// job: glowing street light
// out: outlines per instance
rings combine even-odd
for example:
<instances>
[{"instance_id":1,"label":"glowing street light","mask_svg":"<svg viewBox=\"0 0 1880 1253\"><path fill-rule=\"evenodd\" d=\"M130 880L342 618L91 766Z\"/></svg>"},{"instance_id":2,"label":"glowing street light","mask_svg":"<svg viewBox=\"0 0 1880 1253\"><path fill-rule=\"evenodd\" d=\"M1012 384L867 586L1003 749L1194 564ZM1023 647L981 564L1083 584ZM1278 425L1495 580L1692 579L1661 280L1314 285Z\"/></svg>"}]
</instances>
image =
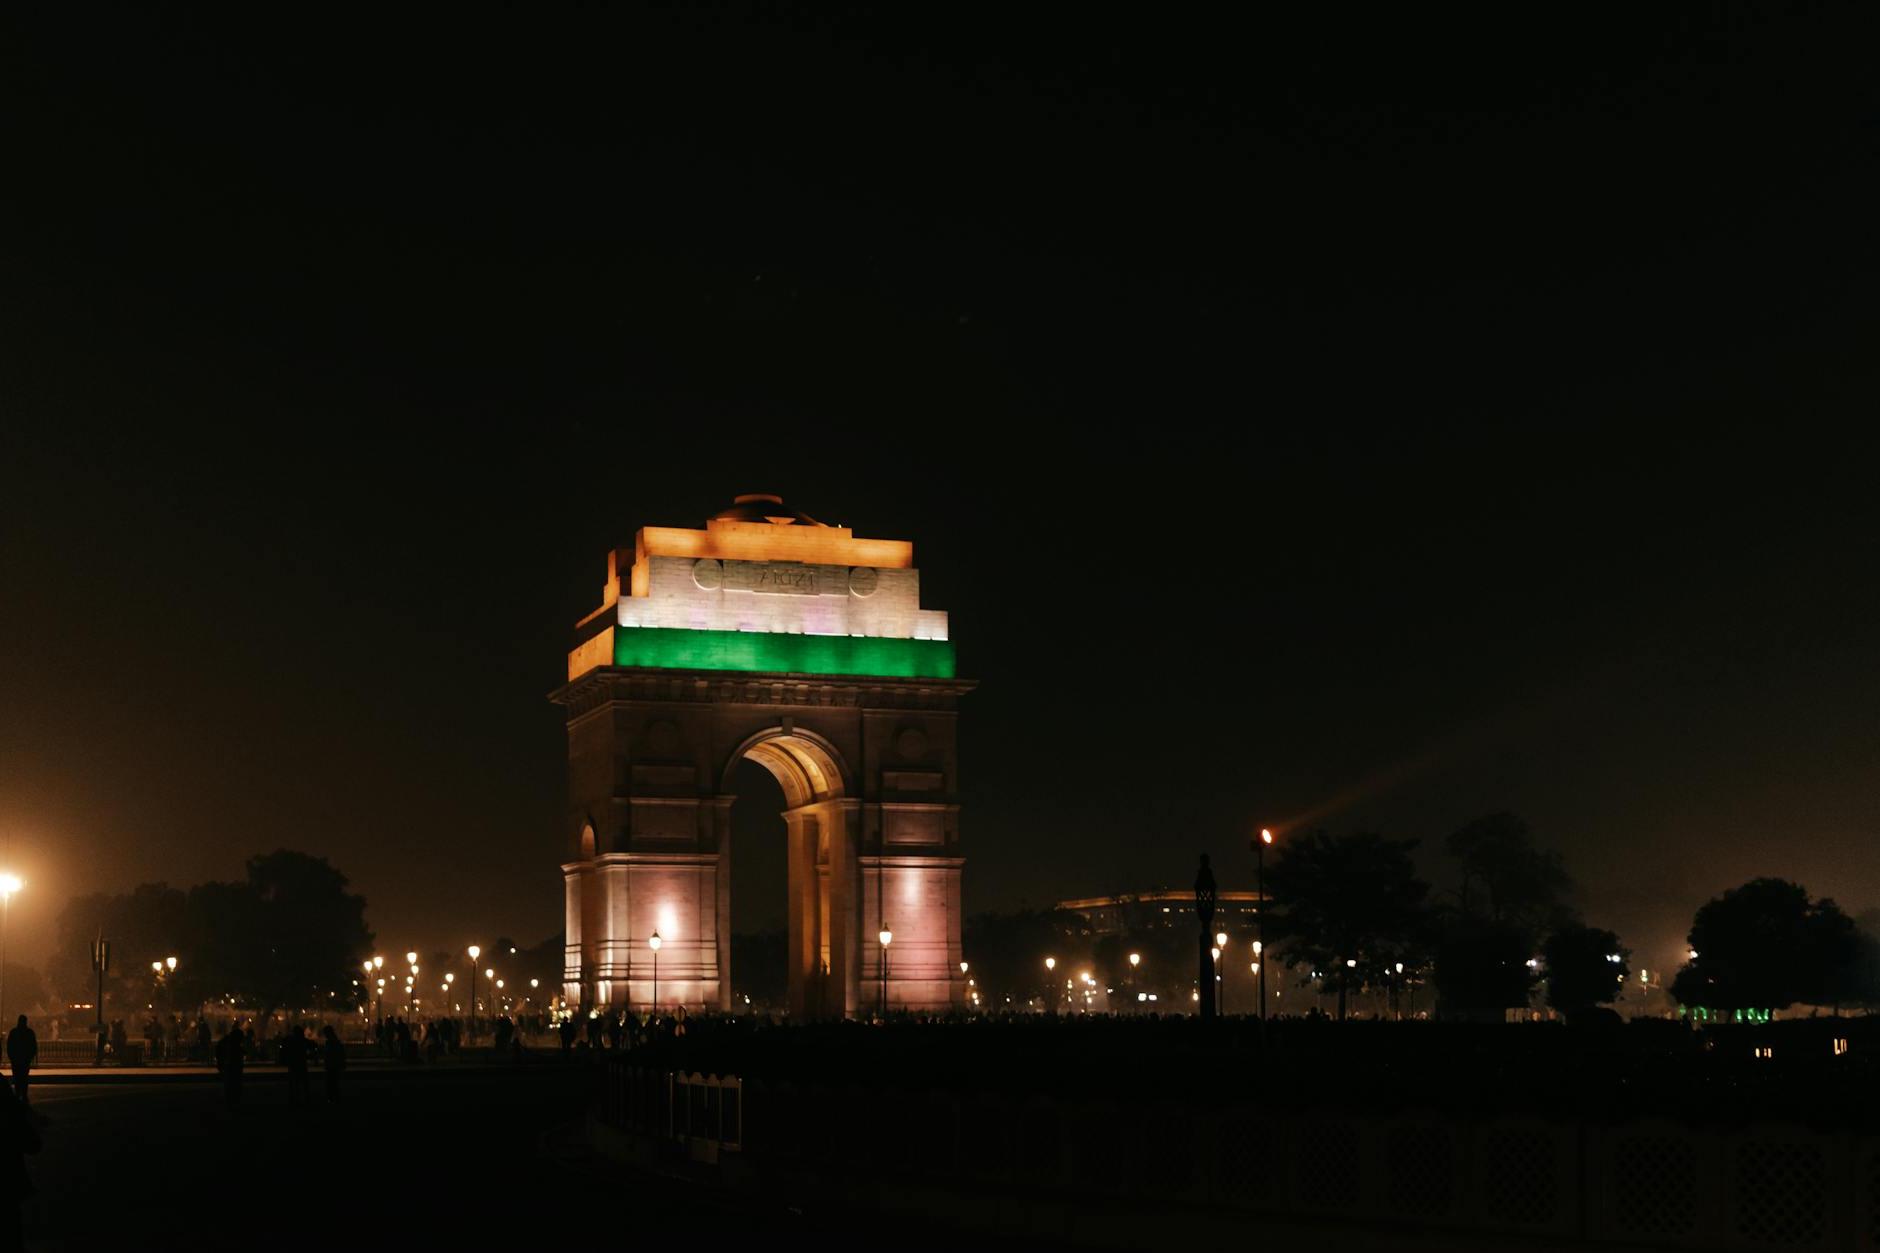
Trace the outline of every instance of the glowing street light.
<instances>
[{"instance_id":1,"label":"glowing street light","mask_svg":"<svg viewBox=\"0 0 1880 1253\"><path fill-rule=\"evenodd\" d=\"M0 1021L4 1021L4 987L5 939L7 919L10 914L10 901L12 896L23 888L23 880L17 875L10 872L0 873Z\"/></svg>"},{"instance_id":2,"label":"glowing street light","mask_svg":"<svg viewBox=\"0 0 1880 1253\"><path fill-rule=\"evenodd\" d=\"M418 961L418 955L416 951L409 951L405 954L407 963L415 967Z\"/></svg>"},{"instance_id":3,"label":"glowing street light","mask_svg":"<svg viewBox=\"0 0 1880 1253\"><path fill-rule=\"evenodd\" d=\"M889 947L892 943L893 932L884 926L878 933L878 940L881 948L880 961L880 1014L885 1021L889 952Z\"/></svg>"},{"instance_id":4,"label":"glowing street light","mask_svg":"<svg viewBox=\"0 0 1880 1253\"><path fill-rule=\"evenodd\" d=\"M648 943L652 953L653 969L652 1008L656 1016L658 1009L658 954L663 942L660 933L656 929L649 938Z\"/></svg>"},{"instance_id":5,"label":"glowing street light","mask_svg":"<svg viewBox=\"0 0 1880 1253\"><path fill-rule=\"evenodd\" d=\"M469 1005L470 1029L474 1034L476 1017L476 988L477 970L476 963L482 951L479 945L472 944L467 947L467 953L470 960Z\"/></svg>"},{"instance_id":6,"label":"glowing street light","mask_svg":"<svg viewBox=\"0 0 1880 1253\"><path fill-rule=\"evenodd\" d=\"M1273 843L1273 835L1269 828L1261 828L1259 838L1253 842L1256 854L1257 894L1257 920L1258 933L1254 949L1256 955L1262 954L1264 946L1264 921L1266 913L1266 899L1264 891L1264 849ZM1265 974L1261 971L1257 976L1258 988L1258 1010L1263 1032L1266 1018Z\"/></svg>"},{"instance_id":7,"label":"glowing street light","mask_svg":"<svg viewBox=\"0 0 1880 1253\"><path fill-rule=\"evenodd\" d=\"M1052 990L1052 1011L1055 1015L1057 1008L1057 994L1055 981L1049 977L1056 967L1056 959L1052 956L1046 956L1044 963L1048 975L1047 984Z\"/></svg>"},{"instance_id":8,"label":"glowing street light","mask_svg":"<svg viewBox=\"0 0 1880 1253\"><path fill-rule=\"evenodd\" d=\"M1223 949L1227 948L1228 938L1226 931L1216 932L1215 939L1215 947Z\"/></svg>"}]
</instances>

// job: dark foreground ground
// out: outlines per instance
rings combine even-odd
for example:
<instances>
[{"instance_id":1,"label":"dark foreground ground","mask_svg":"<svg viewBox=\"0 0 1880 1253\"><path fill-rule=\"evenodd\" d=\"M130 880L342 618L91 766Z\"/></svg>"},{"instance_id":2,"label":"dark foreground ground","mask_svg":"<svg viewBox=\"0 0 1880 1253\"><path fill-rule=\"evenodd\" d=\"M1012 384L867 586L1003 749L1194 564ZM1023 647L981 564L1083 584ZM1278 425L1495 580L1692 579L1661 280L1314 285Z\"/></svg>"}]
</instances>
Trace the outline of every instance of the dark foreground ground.
<instances>
[{"instance_id":1,"label":"dark foreground ground","mask_svg":"<svg viewBox=\"0 0 1880 1253\"><path fill-rule=\"evenodd\" d=\"M278 1075L249 1082L241 1110L229 1111L215 1082L177 1081L47 1084L32 1092L45 1146L28 1164L38 1192L26 1211L29 1249L190 1250L415 1247L489 1247L524 1239L550 1246L618 1250L650 1237L682 1237L714 1247L720 1242L812 1238L832 1247L879 1246L879 1228L868 1218L796 1207L789 1199L734 1196L690 1179L630 1171L593 1155L582 1136L587 1084L583 1075L553 1065L515 1070L360 1074L348 1084L338 1108L319 1103L294 1109ZM901 1232L898 1243L941 1244L947 1232Z\"/></svg>"}]
</instances>

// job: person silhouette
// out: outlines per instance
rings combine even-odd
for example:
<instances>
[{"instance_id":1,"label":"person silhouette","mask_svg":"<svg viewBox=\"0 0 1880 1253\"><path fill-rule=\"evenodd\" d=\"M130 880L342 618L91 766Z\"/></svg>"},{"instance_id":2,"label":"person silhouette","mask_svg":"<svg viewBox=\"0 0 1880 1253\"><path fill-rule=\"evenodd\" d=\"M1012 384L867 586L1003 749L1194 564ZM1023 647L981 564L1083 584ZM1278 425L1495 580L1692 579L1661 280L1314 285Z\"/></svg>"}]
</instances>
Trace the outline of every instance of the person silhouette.
<instances>
[{"instance_id":1,"label":"person silhouette","mask_svg":"<svg viewBox=\"0 0 1880 1253\"><path fill-rule=\"evenodd\" d=\"M226 1104L231 1108L239 1107L241 1100L242 1075L244 1063L244 1040L239 1023L235 1023L217 1045L215 1052L216 1066L222 1078Z\"/></svg>"},{"instance_id":2,"label":"person silhouette","mask_svg":"<svg viewBox=\"0 0 1880 1253\"><path fill-rule=\"evenodd\" d=\"M289 1105L299 1105L309 1099L308 1057L311 1043L306 1037L303 1026L296 1024L282 1039L279 1048L280 1059L287 1069Z\"/></svg>"},{"instance_id":3,"label":"person silhouette","mask_svg":"<svg viewBox=\"0 0 1880 1253\"><path fill-rule=\"evenodd\" d=\"M37 1053L37 1038L25 1014L20 1014L16 1025L8 1034L6 1042L6 1054L12 1068L14 1079L14 1087L22 1106L29 1104L28 1087L29 1074Z\"/></svg>"},{"instance_id":4,"label":"person silhouette","mask_svg":"<svg viewBox=\"0 0 1880 1253\"><path fill-rule=\"evenodd\" d=\"M340 1101L339 1079L346 1065L346 1050L333 1026L329 1024L323 1030L324 1042L321 1049L325 1079L325 1096L328 1103L337 1105Z\"/></svg>"}]
</instances>

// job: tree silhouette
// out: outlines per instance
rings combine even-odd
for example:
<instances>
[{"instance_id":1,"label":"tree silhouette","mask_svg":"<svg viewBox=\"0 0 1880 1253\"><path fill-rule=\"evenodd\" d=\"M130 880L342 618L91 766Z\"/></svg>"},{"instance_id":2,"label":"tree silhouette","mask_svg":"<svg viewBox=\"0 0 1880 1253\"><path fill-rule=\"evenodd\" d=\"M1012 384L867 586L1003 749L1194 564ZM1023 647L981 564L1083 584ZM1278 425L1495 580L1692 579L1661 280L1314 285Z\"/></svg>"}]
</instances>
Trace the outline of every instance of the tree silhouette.
<instances>
[{"instance_id":1,"label":"tree silhouette","mask_svg":"<svg viewBox=\"0 0 1880 1253\"><path fill-rule=\"evenodd\" d=\"M1673 982L1672 993L1683 1005L1725 1009L1781 1009L1797 1003L1832 1004L1857 966L1860 946L1856 924L1830 899L1811 900L1802 885L1776 878L1757 878L1714 898L1697 911L1688 937L1696 956L1680 969Z\"/></svg>"},{"instance_id":2,"label":"tree silhouette","mask_svg":"<svg viewBox=\"0 0 1880 1253\"><path fill-rule=\"evenodd\" d=\"M1539 975L1527 962L1534 954L1525 929L1513 923L1460 915L1450 918L1435 951L1433 978L1442 1011L1472 1011L1501 1010L1526 1006Z\"/></svg>"},{"instance_id":3,"label":"tree silhouette","mask_svg":"<svg viewBox=\"0 0 1880 1253\"><path fill-rule=\"evenodd\" d=\"M1460 906L1463 913L1499 924L1511 924L1534 936L1569 920L1570 911L1566 903L1574 885L1557 852L1536 848L1527 824L1513 813L1501 812L1475 819L1448 836L1444 846L1459 861L1461 871Z\"/></svg>"},{"instance_id":4,"label":"tree silhouette","mask_svg":"<svg viewBox=\"0 0 1880 1253\"><path fill-rule=\"evenodd\" d=\"M1344 1018L1348 991L1360 978L1359 972L1414 957L1427 922L1423 907L1429 886L1417 877L1411 855L1417 840L1392 840L1367 832L1334 838L1320 831L1289 841L1266 873L1266 887L1275 912L1268 924L1268 940L1284 941L1283 960L1290 969L1304 966L1319 973L1338 990L1339 1018Z\"/></svg>"},{"instance_id":5,"label":"tree silhouette","mask_svg":"<svg viewBox=\"0 0 1880 1253\"><path fill-rule=\"evenodd\" d=\"M1064 1008L1063 982L1075 968L1087 965L1092 943L1084 918L1066 911L1023 910L1010 913L977 915L968 921L962 936L963 949L987 1010L1007 1008L1004 997L1012 997L1012 1008L1022 1007L1028 999L1039 996L1046 1007L1055 1002ZM1057 969L1048 977L1043 965L1046 956L1056 957Z\"/></svg>"},{"instance_id":6,"label":"tree silhouette","mask_svg":"<svg viewBox=\"0 0 1880 1253\"><path fill-rule=\"evenodd\" d=\"M1629 953L1614 932L1579 924L1572 924L1556 929L1541 947L1546 972L1548 1005L1565 1013L1609 1003L1618 997L1629 974Z\"/></svg>"},{"instance_id":7,"label":"tree silhouette","mask_svg":"<svg viewBox=\"0 0 1880 1253\"><path fill-rule=\"evenodd\" d=\"M149 963L177 956L177 971L167 978L166 1000L179 1008L227 996L270 1012L277 1008L352 1008L362 993L353 982L374 938L364 923L364 898L347 892L347 879L323 858L282 850L249 860L244 881L200 883L186 892L161 884L141 884L129 894L84 896L71 900L60 914L58 947L52 968L56 990L73 999L89 1000L93 988L88 946L101 931L113 944L112 969L106 992L113 1005L139 1008L150 1001L154 983Z\"/></svg>"}]
</instances>

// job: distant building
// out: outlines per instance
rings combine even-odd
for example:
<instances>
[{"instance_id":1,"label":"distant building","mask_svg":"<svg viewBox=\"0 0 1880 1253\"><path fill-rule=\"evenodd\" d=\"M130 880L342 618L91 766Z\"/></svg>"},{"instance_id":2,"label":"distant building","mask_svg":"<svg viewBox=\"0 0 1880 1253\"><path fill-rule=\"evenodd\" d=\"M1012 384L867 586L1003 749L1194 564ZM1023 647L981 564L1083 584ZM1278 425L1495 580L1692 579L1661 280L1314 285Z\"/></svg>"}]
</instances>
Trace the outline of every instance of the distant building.
<instances>
[{"instance_id":1,"label":"distant building","mask_svg":"<svg viewBox=\"0 0 1880 1253\"><path fill-rule=\"evenodd\" d=\"M1158 927L1177 927L1188 930L1195 927L1193 890L1160 889L1142 893L1058 901L1055 908L1082 916L1097 936ZM1237 922L1253 923L1259 912L1260 897L1257 892L1221 890L1217 893L1215 923L1225 929Z\"/></svg>"}]
</instances>

